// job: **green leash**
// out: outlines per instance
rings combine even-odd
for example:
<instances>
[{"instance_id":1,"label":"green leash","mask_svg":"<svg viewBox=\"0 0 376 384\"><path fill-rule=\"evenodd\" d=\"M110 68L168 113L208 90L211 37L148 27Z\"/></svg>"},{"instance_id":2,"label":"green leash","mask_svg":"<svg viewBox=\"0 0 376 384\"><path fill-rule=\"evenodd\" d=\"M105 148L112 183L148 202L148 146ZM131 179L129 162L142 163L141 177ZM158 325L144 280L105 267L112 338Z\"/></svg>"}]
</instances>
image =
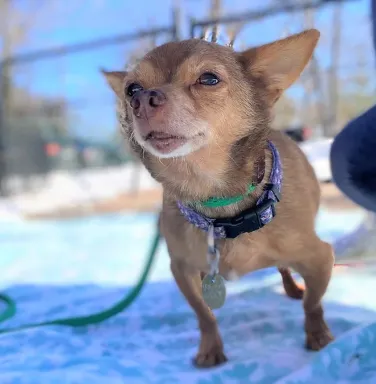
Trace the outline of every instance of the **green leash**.
<instances>
[{"instance_id":1,"label":"green leash","mask_svg":"<svg viewBox=\"0 0 376 384\"><path fill-rule=\"evenodd\" d=\"M26 324L18 327L4 329L0 329L0 334L10 333L21 330L53 325L60 325L74 327L79 327L92 325L100 323L120 313L127 308L133 303L140 293L145 284L153 263L161 237L159 229L158 227L143 271L137 284L127 296L108 309L88 316L66 318L43 322ZM6 309L0 316L0 322L3 322L11 318L15 315L17 310L16 303L8 296L4 294L0 294L0 301L6 304Z\"/></svg>"}]
</instances>

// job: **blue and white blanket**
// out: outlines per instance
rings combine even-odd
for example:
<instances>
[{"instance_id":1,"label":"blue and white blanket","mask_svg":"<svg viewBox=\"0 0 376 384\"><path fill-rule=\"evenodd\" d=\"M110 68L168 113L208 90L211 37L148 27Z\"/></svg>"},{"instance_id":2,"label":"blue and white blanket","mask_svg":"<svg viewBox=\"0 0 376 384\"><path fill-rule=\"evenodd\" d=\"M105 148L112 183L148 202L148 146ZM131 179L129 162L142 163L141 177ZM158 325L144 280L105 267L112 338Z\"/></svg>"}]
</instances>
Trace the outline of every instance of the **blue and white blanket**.
<instances>
[{"instance_id":1,"label":"blue and white blanket","mask_svg":"<svg viewBox=\"0 0 376 384\"><path fill-rule=\"evenodd\" d=\"M375 270L335 273L325 300L327 320L337 340L319 353L304 351L303 313L300 302L294 301L281 294L280 278L273 269L257 272L228 286L229 297L224 307L216 312L229 362L215 369L199 370L192 366L191 359L197 351L199 335L194 315L172 281L168 266L168 257L164 245L158 253L158 259L149 282L139 298L128 310L100 325L81 329L53 326L0 335L0 384L9 384L142 383L200 384L219 383L299 384L316 383L376 383L376 327ZM0 223L0 264L2 289L18 302L17 316L0 326L2 328L67 316L89 314L108 307L124 296L137 279L144 262L152 234L155 218L150 215L120 215L52 223ZM363 218L359 216L329 215L323 212L318 221L318 229L323 238L331 240L346 231L352 231ZM345 230L344 223L352 223Z\"/></svg>"}]
</instances>

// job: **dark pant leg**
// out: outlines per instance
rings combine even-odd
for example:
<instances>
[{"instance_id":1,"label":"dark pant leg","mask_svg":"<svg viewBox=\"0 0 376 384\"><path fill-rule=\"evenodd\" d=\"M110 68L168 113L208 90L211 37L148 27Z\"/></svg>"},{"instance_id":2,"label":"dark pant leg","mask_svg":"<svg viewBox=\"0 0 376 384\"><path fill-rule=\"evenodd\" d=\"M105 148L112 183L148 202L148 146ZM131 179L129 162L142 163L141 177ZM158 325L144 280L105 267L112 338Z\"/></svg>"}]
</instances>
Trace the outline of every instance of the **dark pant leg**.
<instances>
[{"instance_id":1,"label":"dark pant leg","mask_svg":"<svg viewBox=\"0 0 376 384\"><path fill-rule=\"evenodd\" d=\"M368 210L376 212L376 105L362 115L350 122L335 138L331 150L331 163L333 178L339 189L353 201Z\"/></svg>"}]
</instances>

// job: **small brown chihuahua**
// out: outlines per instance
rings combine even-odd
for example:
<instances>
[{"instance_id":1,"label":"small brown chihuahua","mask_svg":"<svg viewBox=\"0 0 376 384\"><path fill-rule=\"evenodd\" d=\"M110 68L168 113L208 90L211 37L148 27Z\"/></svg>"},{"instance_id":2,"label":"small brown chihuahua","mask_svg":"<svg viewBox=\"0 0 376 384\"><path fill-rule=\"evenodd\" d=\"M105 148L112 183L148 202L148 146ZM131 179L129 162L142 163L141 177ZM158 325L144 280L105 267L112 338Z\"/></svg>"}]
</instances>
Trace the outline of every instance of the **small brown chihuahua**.
<instances>
[{"instance_id":1,"label":"small brown chihuahua","mask_svg":"<svg viewBox=\"0 0 376 384\"><path fill-rule=\"evenodd\" d=\"M334 339L324 319L321 301L330 280L334 259L331 246L319 239L315 232L315 217L319 208L320 188L312 168L298 146L285 135L270 128L272 108L281 95L299 76L310 59L320 35L317 30L312 29L275 42L238 53L229 47L197 39L167 43L149 52L131 72L103 72L119 101L119 118L127 139L153 177L163 185L164 194L160 225L167 244L171 260L171 269L177 284L197 316L201 335L200 347L194 363L201 367L210 367L227 361L215 317L203 298L202 277L211 270L206 256L208 252L208 232L211 225L215 228L216 246L220 255L218 266L219 275L227 279L233 274L240 276L258 269L274 266L279 268L287 295L294 298L304 298L306 348L317 351ZM292 278L289 266L304 278L305 289L299 287Z\"/></svg>"}]
</instances>

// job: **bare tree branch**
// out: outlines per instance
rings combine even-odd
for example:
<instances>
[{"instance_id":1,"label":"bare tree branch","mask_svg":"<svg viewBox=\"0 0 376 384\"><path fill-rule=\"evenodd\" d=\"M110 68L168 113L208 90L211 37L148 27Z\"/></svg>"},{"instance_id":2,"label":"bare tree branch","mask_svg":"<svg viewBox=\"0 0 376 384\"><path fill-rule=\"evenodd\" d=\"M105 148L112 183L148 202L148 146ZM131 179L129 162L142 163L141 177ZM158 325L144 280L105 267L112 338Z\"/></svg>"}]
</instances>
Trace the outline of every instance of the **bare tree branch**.
<instances>
[{"instance_id":1,"label":"bare tree branch","mask_svg":"<svg viewBox=\"0 0 376 384\"><path fill-rule=\"evenodd\" d=\"M244 22L240 22L242 23L237 23L232 25L227 28L227 32L229 39L229 46L232 47L237 37L241 31L245 26L248 23Z\"/></svg>"},{"instance_id":2,"label":"bare tree branch","mask_svg":"<svg viewBox=\"0 0 376 384\"><path fill-rule=\"evenodd\" d=\"M221 9L222 3L221 5L221 0L212 0L211 10L210 15L214 19L219 17L221 13ZM212 37L211 41L213 42L217 42L218 38L218 35L219 27L218 23L215 23L213 27Z\"/></svg>"},{"instance_id":3,"label":"bare tree branch","mask_svg":"<svg viewBox=\"0 0 376 384\"><path fill-rule=\"evenodd\" d=\"M341 38L342 18L342 4L338 3L333 7L332 32L331 57L331 63L328 72L328 125L329 134L334 135L337 128L338 91L338 68L340 57Z\"/></svg>"}]
</instances>

